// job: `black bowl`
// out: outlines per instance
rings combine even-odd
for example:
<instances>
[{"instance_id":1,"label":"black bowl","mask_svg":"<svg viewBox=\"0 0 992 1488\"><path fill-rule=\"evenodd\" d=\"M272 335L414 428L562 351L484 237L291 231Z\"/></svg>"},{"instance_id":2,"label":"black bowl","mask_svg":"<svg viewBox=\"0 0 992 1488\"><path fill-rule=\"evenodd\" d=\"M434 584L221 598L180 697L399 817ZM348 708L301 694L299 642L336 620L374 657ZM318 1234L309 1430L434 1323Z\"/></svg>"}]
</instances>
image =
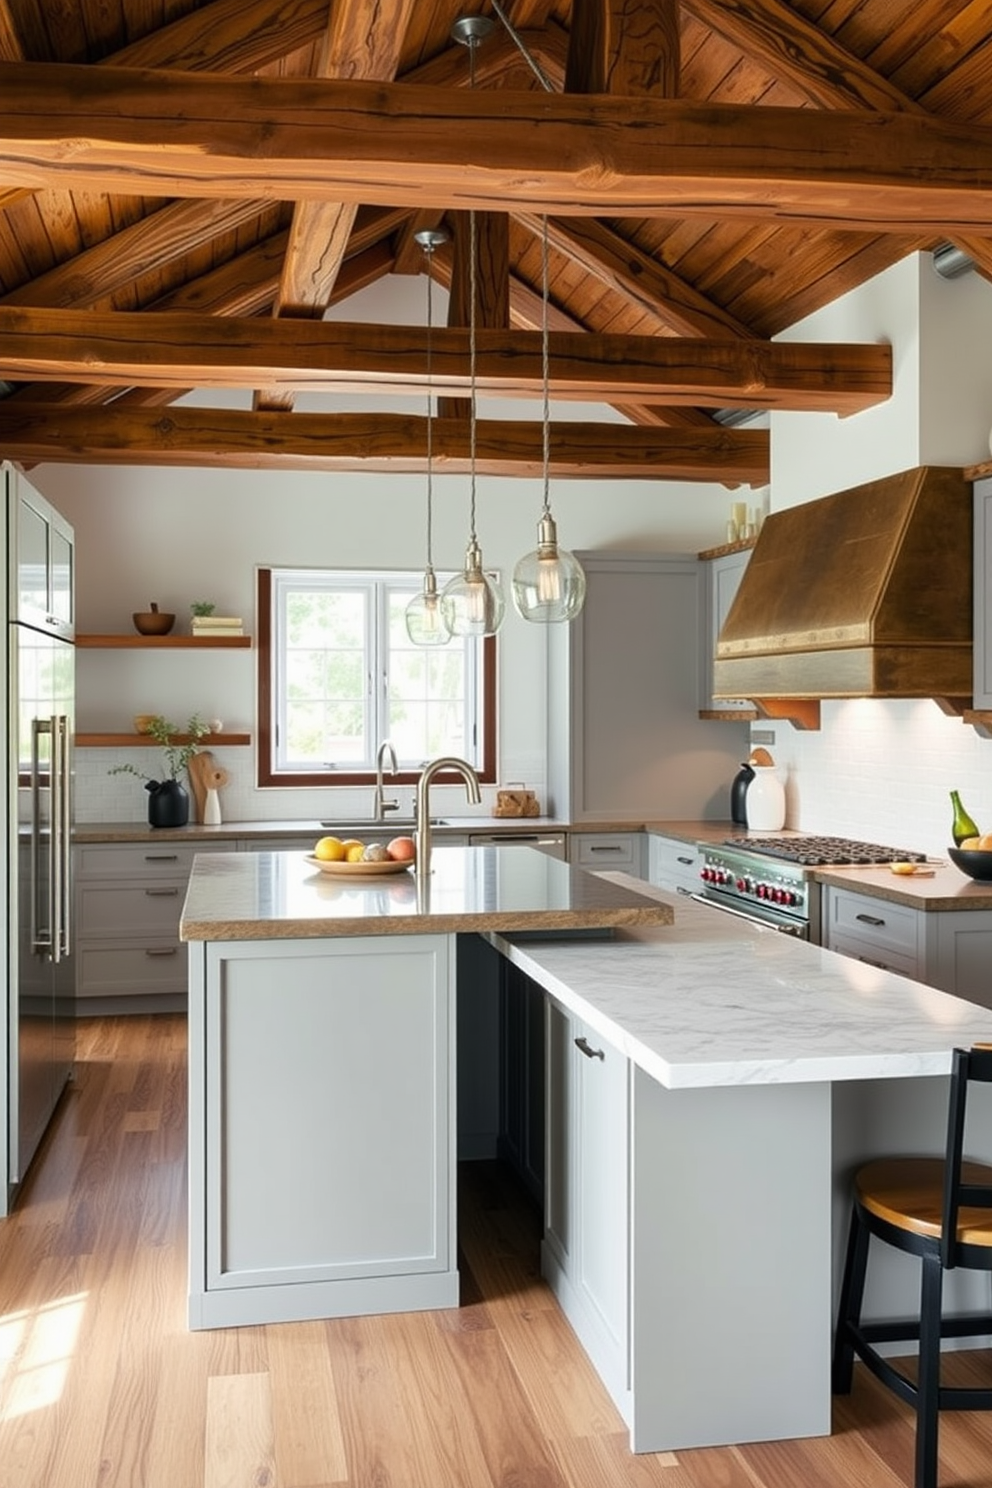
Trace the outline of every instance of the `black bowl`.
<instances>
[{"instance_id":1,"label":"black bowl","mask_svg":"<svg viewBox=\"0 0 992 1488\"><path fill-rule=\"evenodd\" d=\"M958 848L949 848L949 855L953 863L963 872L973 879L987 881L992 880L992 851L970 850L962 850Z\"/></svg>"}]
</instances>

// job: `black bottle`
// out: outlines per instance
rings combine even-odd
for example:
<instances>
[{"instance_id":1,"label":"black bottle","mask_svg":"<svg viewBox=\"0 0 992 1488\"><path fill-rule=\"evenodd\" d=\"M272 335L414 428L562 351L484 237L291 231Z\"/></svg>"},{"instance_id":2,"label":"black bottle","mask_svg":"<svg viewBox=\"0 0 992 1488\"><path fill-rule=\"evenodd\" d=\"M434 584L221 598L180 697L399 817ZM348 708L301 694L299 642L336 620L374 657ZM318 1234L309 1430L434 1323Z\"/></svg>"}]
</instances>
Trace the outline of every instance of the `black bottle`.
<instances>
[{"instance_id":1,"label":"black bottle","mask_svg":"<svg viewBox=\"0 0 992 1488\"><path fill-rule=\"evenodd\" d=\"M734 824L747 826L746 803L747 788L754 777L754 771L748 762L743 762L740 769L734 778L731 788L731 820Z\"/></svg>"}]
</instances>

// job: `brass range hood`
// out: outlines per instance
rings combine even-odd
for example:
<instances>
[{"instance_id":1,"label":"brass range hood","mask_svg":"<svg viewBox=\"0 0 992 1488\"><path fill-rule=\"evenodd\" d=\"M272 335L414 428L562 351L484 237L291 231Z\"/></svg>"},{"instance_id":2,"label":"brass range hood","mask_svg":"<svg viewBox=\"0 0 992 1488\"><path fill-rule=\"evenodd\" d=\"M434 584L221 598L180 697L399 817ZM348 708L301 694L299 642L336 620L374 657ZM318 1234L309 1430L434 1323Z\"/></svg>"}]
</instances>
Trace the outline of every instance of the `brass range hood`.
<instances>
[{"instance_id":1,"label":"brass range hood","mask_svg":"<svg viewBox=\"0 0 992 1488\"><path fill-rule=\"evenodd\" d=\"M972 489L959 468L917 467L769 515L763 526L717 642L714 692L719 698L752 700L768 715L788 717L803 713L786 700L838 698L934 698L950 712L969 706L973 686L972 673Z\"/></svg>"}]
</instances>

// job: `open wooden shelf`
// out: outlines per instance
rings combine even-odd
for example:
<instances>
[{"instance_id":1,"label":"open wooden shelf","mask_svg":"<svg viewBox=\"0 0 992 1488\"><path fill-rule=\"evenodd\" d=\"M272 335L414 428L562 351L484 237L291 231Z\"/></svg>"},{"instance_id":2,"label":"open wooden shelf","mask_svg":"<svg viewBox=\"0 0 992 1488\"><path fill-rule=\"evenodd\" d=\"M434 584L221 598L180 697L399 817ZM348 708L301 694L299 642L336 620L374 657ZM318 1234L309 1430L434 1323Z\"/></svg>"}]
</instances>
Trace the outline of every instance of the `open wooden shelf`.
<instances>
[{"instance_id":1,"label":"open wooden shelf","mask_svg":"<svg viewBox=\"0 0 992 1488\"><path fill-rule=\"evenodd\" d=\"M127 733L76 733L75 741L76 747L118 748L123 747L161 747L152 736L133 732ZM202 735L197 742L203 746L248 746L251 742L251 735L247 733L234 733L214 734ZM170 736L170 744L182 744L192 742L192 735L180 733Z\"/></svg>"},{"instance_id":2,"label":"open wooden shelf","mask_svg":"<svg viewBox=\"0 0 992 1488\"><path fill-rule=\"evenodd\" d=\"M199 636L183 635L143 636L135 634L76 634L75 643L79 648L124 649L205 649L209 648L232 649L246 649L251 647L251 637L246 635L228 636Z\"/></svg>"}]
</instances>

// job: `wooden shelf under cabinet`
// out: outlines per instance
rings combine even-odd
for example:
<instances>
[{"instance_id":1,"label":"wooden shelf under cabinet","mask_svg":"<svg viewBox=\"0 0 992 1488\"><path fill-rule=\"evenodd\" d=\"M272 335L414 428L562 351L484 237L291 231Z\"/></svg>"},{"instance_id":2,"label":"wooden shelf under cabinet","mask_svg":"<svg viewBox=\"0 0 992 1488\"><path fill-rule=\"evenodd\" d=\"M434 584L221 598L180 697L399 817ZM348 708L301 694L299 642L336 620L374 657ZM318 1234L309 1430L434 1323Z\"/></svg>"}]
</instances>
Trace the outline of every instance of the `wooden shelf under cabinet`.
<instances>
[{"instance_id":1,"label":"wooden shelf under cabinet","mask_svg":"<svg viewBox=\"0 0 992 1488\"><path fill-rule=\"evenodd\" d=\"M191 649L219 648L224 649L246 649L251 647L251 637L246 635L226 636L202 636L182 635L148 636L124 634L118 635L77 634L74 641L78 648L112 648L131 649L135 648L162 649L180 648Z\"/></svg>"},{"instance_id":2,"label":"wooden shelf under cabinet","mask_svg":"<svg viewBox=\"0 0 992 1488\"><path fill-rule=\"evenodd\" d=\"M75 742L77 747L109 748L158 746L158 742L151 735L132 733L76 733ZM203 746L248 746L251 741L250 733L211 734L202 735L197 742ZM183 745L192 741L192 735L182 733L170 736L170 743Z\"/></svg>"}]
</instances>

